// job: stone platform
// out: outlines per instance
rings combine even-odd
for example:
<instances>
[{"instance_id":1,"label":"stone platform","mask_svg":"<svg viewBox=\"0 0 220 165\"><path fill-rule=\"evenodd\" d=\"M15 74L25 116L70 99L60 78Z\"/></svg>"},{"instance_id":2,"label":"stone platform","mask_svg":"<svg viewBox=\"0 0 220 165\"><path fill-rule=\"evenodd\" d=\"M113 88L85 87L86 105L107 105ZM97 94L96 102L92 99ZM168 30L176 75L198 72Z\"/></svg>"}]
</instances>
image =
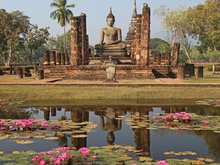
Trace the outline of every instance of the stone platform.
<instances>
[{"instance_id":1,"label":"stone platform","mask_svg":"<svg viewBox=\"0 0 220 165\"><path fill-rule=\"evenodd\" d=\"M106 78L106 70L107 66L103 65L89 65L73 66L68 65L64 66L44 66L44 73L45 78L58 78L69 79L88 80L105 80ZM150 68L145 66L133 65L115 65L116 71L116 79L122 79L141 78L149 78L153 77L152 72L152 68Z\"/></svg>"},{"instance_id":2,"label":"stone platform","mask_svg":"<svg viewBox=\"0 0 220 165\"><path fill-rule=\"evenodd\" d=\"M44 66L44 73L45 78L59 78L68 79L89 80L105 80L106 78L106 70L107 66L105 65L83 65L77 66L67 65L59 66L53 65L55 66ZM158 66L153 66L147 67L149 66L131 65L115 65L116 71L116 80L128 79L132 79L136 78L139 79L154 78L158 76L153 73L155 72L161 75L165 75L166 76L170 74L170 66L162 66L164 67Z\"/></svg>"}]
</instances>

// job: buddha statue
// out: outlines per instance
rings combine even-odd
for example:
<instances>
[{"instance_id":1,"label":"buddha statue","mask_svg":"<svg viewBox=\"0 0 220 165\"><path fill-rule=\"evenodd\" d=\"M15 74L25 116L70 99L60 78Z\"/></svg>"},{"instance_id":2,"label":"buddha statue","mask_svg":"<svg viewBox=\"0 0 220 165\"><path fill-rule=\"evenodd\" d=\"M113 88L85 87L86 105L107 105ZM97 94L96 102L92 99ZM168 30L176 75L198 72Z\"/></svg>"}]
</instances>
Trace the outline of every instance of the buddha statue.
<instances>
[{"instance_id":1,"label":"buddha statue","mask_svg":"<svg viewBox=\"0 0 220 165\"><path fill-rule=\"evenodd\" d=\"M106 19L107 25L107 27L102 28L100 32L100 44L95 45L95 55L102 56L110 56L115 57L122 56L126 56L127 53L126 48L126 43L122 41L122 33L120 28L114 27L115 19L115 17L112 12L112 10L110 7L110 12L107 17Z\"/></svg>"}]
</instances>

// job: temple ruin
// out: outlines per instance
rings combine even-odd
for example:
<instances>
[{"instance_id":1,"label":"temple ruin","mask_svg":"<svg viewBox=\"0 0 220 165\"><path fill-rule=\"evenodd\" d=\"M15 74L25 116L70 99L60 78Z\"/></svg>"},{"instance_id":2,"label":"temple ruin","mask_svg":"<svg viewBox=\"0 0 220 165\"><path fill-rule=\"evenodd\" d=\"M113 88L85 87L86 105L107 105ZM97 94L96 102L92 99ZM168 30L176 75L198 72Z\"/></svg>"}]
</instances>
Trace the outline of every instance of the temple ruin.
<instances>
[{"instance_id":1,"label":"temple ruin","mask_svg":"<svg viewBox=\"0 0 220 165\"><path fill-rule=\"evenodd\" d=\"M114 13L111 8L109 14L106 18L107 26L101 30L101 40L99 44L95 45L95 51L92 55L89 46L89 37L87 33L86 14L82 14L79 16L72 17L71 22L71 55L53 51L44 53L44 73L45 77L53 78L61 77L65 79L76 79L99 80L106 80L106 62L112 61L116 70L116 79L144 78L165 77L169 77L174 74L178 65L179 51L180 47L178 43L174 44L172 52L164 53L155 53L150 51L150 21L151 13L150 8L147 3L143 3L142 14L137 14L136 1L135 1L131 20L125 41L122 41L120 28L113 27L115 19Z\"/></svg>"}]
</instances>

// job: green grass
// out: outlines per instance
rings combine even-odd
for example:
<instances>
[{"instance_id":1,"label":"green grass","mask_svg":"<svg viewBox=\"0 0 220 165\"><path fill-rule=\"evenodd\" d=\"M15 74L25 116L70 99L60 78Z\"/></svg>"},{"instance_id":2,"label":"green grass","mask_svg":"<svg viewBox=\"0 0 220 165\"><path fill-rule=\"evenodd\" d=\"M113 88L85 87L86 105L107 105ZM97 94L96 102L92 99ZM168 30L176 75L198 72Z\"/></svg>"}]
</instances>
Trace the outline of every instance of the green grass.
<instances>
[{"instance_id":1,"label":"green grass","mask_svg":"<svg viewBox=\"0 0 220 165\"><path fill-rule=\"evenodd\" d=\"M140 99L141 100L182 100L183 104L187 100L215 99L220 99L220 88L210 88L186 87L140 87L136 88L120 87L85 87L49 86L0 86L0 99L6 100L5 102L17 103L21 101L30 102L41 102L53 104L56 104L58 100L65 103L79 103L79 100L84 100L83 102L91 103L95 101L103 101L107 103L121 101L128 104L133 102L137 103L141 103Z\"/></svg>"}]
</instances>

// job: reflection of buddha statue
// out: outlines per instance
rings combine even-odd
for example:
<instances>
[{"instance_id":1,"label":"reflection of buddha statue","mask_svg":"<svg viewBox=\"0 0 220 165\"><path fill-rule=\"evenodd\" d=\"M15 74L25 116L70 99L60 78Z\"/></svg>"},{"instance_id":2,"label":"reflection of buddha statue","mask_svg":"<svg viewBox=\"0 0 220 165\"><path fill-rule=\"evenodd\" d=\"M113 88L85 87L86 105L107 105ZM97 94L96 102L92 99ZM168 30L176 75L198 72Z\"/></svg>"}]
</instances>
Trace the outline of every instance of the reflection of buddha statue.
<instances>
[{"instance_id":1,"label":"reflection of buddha statue","mask_svg":"<svg viewBox=\"0 0 220 165\"><path fill-rule=\"evenodd\" d=\"M114 27L115 18L113 14L112 13L112 9L110 9L110 12L106 19L107 25L107 27L101 29L100 36L100 44L95 45L95 55L106 56L126 56L127 54L126 48L126 44L123 42L122 41L122 36L121 29L119 28Z\"/></svg>"}]
</instances>

